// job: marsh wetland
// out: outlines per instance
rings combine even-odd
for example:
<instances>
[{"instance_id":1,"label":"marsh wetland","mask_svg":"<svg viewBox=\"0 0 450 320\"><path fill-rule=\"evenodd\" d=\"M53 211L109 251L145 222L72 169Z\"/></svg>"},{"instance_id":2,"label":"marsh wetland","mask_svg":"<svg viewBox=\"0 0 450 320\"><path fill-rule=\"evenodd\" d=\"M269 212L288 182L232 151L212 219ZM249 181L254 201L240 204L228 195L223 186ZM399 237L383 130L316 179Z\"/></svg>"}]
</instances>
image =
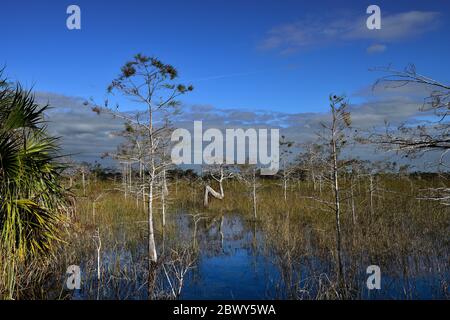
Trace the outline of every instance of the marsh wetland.
<instances>
[{"instance_id":1,"label":"marsh wetland","mask_svg":"<svg viewBox=\"0 0 450 320\"><path fill-rule=\"evenodd\" d=\"M265 182L261 194L258 219L252 216L251 202L242 185L233 182L227 183L229 202L225 208L218 199L206 211L201 204L201 184L192 187L188 181L181 182L168 210L166 223L163 228L160 214L156 218L156 242L160 249L158 253L160 258L154 298L165 299L330 299L342 298L363 299L447 299L449 294L448 284L449 278L448 209L437 204L416 200L404 191L413 192L408 182L379 176L378 181L390 187L392 192L386 193L384 202L379 202L372 218L369 210L364 210L364 195L358 197L357 225L352 223L350 215L343 215L344 262L346 287L344 295L337 287L334 247L333 216L317 207L309 200L298 195L314 192L310 184L303 181L289 191L289 202L279 201L277 206L271 206L273 198L282 197L282 189L271 181ZM94 215L91 196L113 187L113 182L91 182L86 197L81 196L76 209L75 232L67 232L64 244L36 290L31 290L33 298L70 299L148 299L147 239L146 214L140 203L118 191L107 192L102 200L97 202ZM66 267L73 264L81 267L81 289L71 291L66 288ZM370 265L379 265L381 270L381 290L368 290L366 268ZM431 181L417 180L423 185Z\"/></svg>"}]
</instances>

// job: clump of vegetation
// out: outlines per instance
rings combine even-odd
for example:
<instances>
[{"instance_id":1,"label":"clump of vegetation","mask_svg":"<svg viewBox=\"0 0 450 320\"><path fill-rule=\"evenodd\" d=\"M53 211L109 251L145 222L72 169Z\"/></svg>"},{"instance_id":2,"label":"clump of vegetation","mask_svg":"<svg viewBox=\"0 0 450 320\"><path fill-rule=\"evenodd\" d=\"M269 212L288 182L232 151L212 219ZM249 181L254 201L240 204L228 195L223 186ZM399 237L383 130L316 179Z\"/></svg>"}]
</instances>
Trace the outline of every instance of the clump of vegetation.
<instances>
[{"instance_id":1,"label":"clump of vegetation","mask_svg":"<svg viewBox=\"0 0 450 320\"><path fill-rule=\"evenodd\" d=\"M21 288L16 285L20 283L18 271L24 261L38 258L51 253L55 241L60 238L59 229L62 219L61 213L65 206L64 196L65 192L59 181L62 166L57 161L59 149L57 143L57 139L47 134L44 119L44 112L47 107L41 107L37 105L31 92L25 90L18 84L9 84L0 72L0 220L0 241L1 245L0 276L0 291L2 296L6 298L13 298L19 296Z\"/></svg>"}]
</instances>

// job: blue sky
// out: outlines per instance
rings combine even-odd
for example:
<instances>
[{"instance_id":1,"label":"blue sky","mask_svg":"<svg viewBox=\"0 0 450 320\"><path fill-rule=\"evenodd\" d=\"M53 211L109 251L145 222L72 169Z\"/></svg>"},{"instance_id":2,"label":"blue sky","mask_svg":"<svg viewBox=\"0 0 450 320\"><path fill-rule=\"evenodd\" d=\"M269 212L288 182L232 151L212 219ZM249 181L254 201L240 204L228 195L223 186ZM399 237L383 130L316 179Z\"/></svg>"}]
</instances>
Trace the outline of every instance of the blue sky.
<instances>
[{"instance_id":1,"label":"blue sky","mask_svg":"<svg viewBox=\"0 0 450 320\"><path fill-rule=\"evenodd\" d=\"M399 70L411 63L415 64L418 72L445 83L450 83L450 18L450 2L442 0L418 1L336 1L250 0L116 1L52 0L38 1L2 0L0 26L2 33L0 65L6 65L7 77L34 89L38 102L51 104L49 130L61 138L64 151L86 161L99 160L102 153L113 152L121 141L114 133L124 128L121 121L94 115L82 102L92 96L97 103L103 101L107 85L116 77L122 65L137 53L155 56L177 68L182 82L194 84L195 91L182 97L185 112L176 122L176 126L189 128L194 120L203 120L205 127L278 127L290 139L300 143L314 141L323 121L328 121L328 97L330 93L347 94L351 103L353 126L368 131L381 126L387 121L394 125L408 122L414 124L425 118L417 112L428 92L412 85L393 92L374 92L371 85L383 74L367 71L372 68L391 64ZM67 30L67 6L75 4L81 8L81 30ZM381 30L367 30L367 6L375 4L381 8ZM348 151L355 155L372 159L391 156L361 148ZM136 106L120 99L122 110L134 110ZM420 160L424 167L427 160Z\"/></svg>"},{"instance_id":2,"label":"blue sky","mask_svg":"<svg viewBox=\"0 0 450 320\"><path fill-rule=\"evenodd\" d=\"M2 0L0 27L3 31L0 64L6 64L8 76L40 91L51 92L71 96L103 98L106 87L124 62L138 52L155 56L177 67L181 76L180 80L193 83L196 91L182 99L187 104L211 105L222 109L269 110L288 113L325 111L327 107L327 97L330 92L346 93L354 103L363 99L353 93L371 84L380 75L367 70L372 67L391 64L399 68L414 62L420 72L444 81L449 81L450 40L444 36L450 34L449 16L450 3L446 1L270 1L263 0L157 1L19 1ZM382 15L382 33L357 30L365 25L366 9L369 4L379 4ZM72 3L81 7L82 29L69 31L66 27L66 9ZM337 33L332 36L322 36L327 29Z\"/></svg>"}]
</instances>

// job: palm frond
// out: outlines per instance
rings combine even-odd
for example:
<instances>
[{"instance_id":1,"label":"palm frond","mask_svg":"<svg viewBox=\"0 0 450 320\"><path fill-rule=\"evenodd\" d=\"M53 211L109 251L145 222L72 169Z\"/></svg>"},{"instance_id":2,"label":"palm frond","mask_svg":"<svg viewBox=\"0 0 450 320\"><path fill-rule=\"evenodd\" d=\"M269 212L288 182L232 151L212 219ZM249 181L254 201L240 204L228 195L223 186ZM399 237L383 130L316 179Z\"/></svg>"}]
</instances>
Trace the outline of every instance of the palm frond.
<instances>
[{"instance_id":1,"label":"palm frond","mask_svg":"<svg viewBox=\"0 0 450 320\"><path fill-rule=\"evenodd\" d=\"M59 152L58 139L48 135L44 123L44 112L48 106L41 107L35 101L31 91L25 91L19 84L12 86L2 77L0 72L0 251L0 292L2 283L6 284L7 297L12 299L14 292L15 280L15 274L18 263L23 263L28 257L33 258L51 252L55 241L61 240L59 235L60 225L63 220L60 209L66 205L64 188L60 185L60 174L64 167L57 161Z\"/></svg>"}]
</instances>

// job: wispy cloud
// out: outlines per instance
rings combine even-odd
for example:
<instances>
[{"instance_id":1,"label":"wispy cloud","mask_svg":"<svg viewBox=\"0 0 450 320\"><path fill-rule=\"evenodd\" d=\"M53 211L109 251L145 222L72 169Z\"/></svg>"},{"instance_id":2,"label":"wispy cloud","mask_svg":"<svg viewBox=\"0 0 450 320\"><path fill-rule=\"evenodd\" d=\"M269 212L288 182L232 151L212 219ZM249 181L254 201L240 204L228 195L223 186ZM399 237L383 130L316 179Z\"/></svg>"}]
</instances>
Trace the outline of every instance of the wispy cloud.
<instances>
[{"instance_id":1,"label":"wispy cloud","mask_svg":"<svg viewBox=\"0 0 450 320\"><path fill-rule=\"evenodd\" d=\"M387 48L386 45L380 44L372 44L374 45L370 45L367 49L367 52L371 54L380 53L385 52Z\"/></svg>"},{"instance_id":2,"label":"wispy cloud","mask_svg":"<svg viewBox=\"0 0 450 320\"><path fill-rule=\"evenodd\" d=\"M253 71L243 72L237 72L233 73L221 74L212 75L204 77L190 79L184 80L187 82L191 82L193 83L205 81L217 80L229 78L244 77L246 76L259 75L270 72L277 71L290 71L294 70L298 68L298 66L294 64L291 64L286 66L275 68L270 68Z\"/></svg>"},{"instance_id":3,"label":"wispy cloud","mask_svg":"<svg viewBox=\"0 0 450 320\"><path fill-rule=\"evenodd\" d=\"M317 46L325 46L340 42L349 42L359 40L369 40L387 43L413 38L437 28L440 22L440 15L438 12L424 11L410 11L401 13L389 14L382 13L381 24L381 30L369 30L366 26L366 20L369 15L347 15L341 18L332 17L317 19L306 18L292 23L276 26L267 32L266 36L258 47L265 50L277 50L281 53L290 53ZM380 53L381 47L372 47L371 51L375 50Z\"/></svg>"}]
</instances>

